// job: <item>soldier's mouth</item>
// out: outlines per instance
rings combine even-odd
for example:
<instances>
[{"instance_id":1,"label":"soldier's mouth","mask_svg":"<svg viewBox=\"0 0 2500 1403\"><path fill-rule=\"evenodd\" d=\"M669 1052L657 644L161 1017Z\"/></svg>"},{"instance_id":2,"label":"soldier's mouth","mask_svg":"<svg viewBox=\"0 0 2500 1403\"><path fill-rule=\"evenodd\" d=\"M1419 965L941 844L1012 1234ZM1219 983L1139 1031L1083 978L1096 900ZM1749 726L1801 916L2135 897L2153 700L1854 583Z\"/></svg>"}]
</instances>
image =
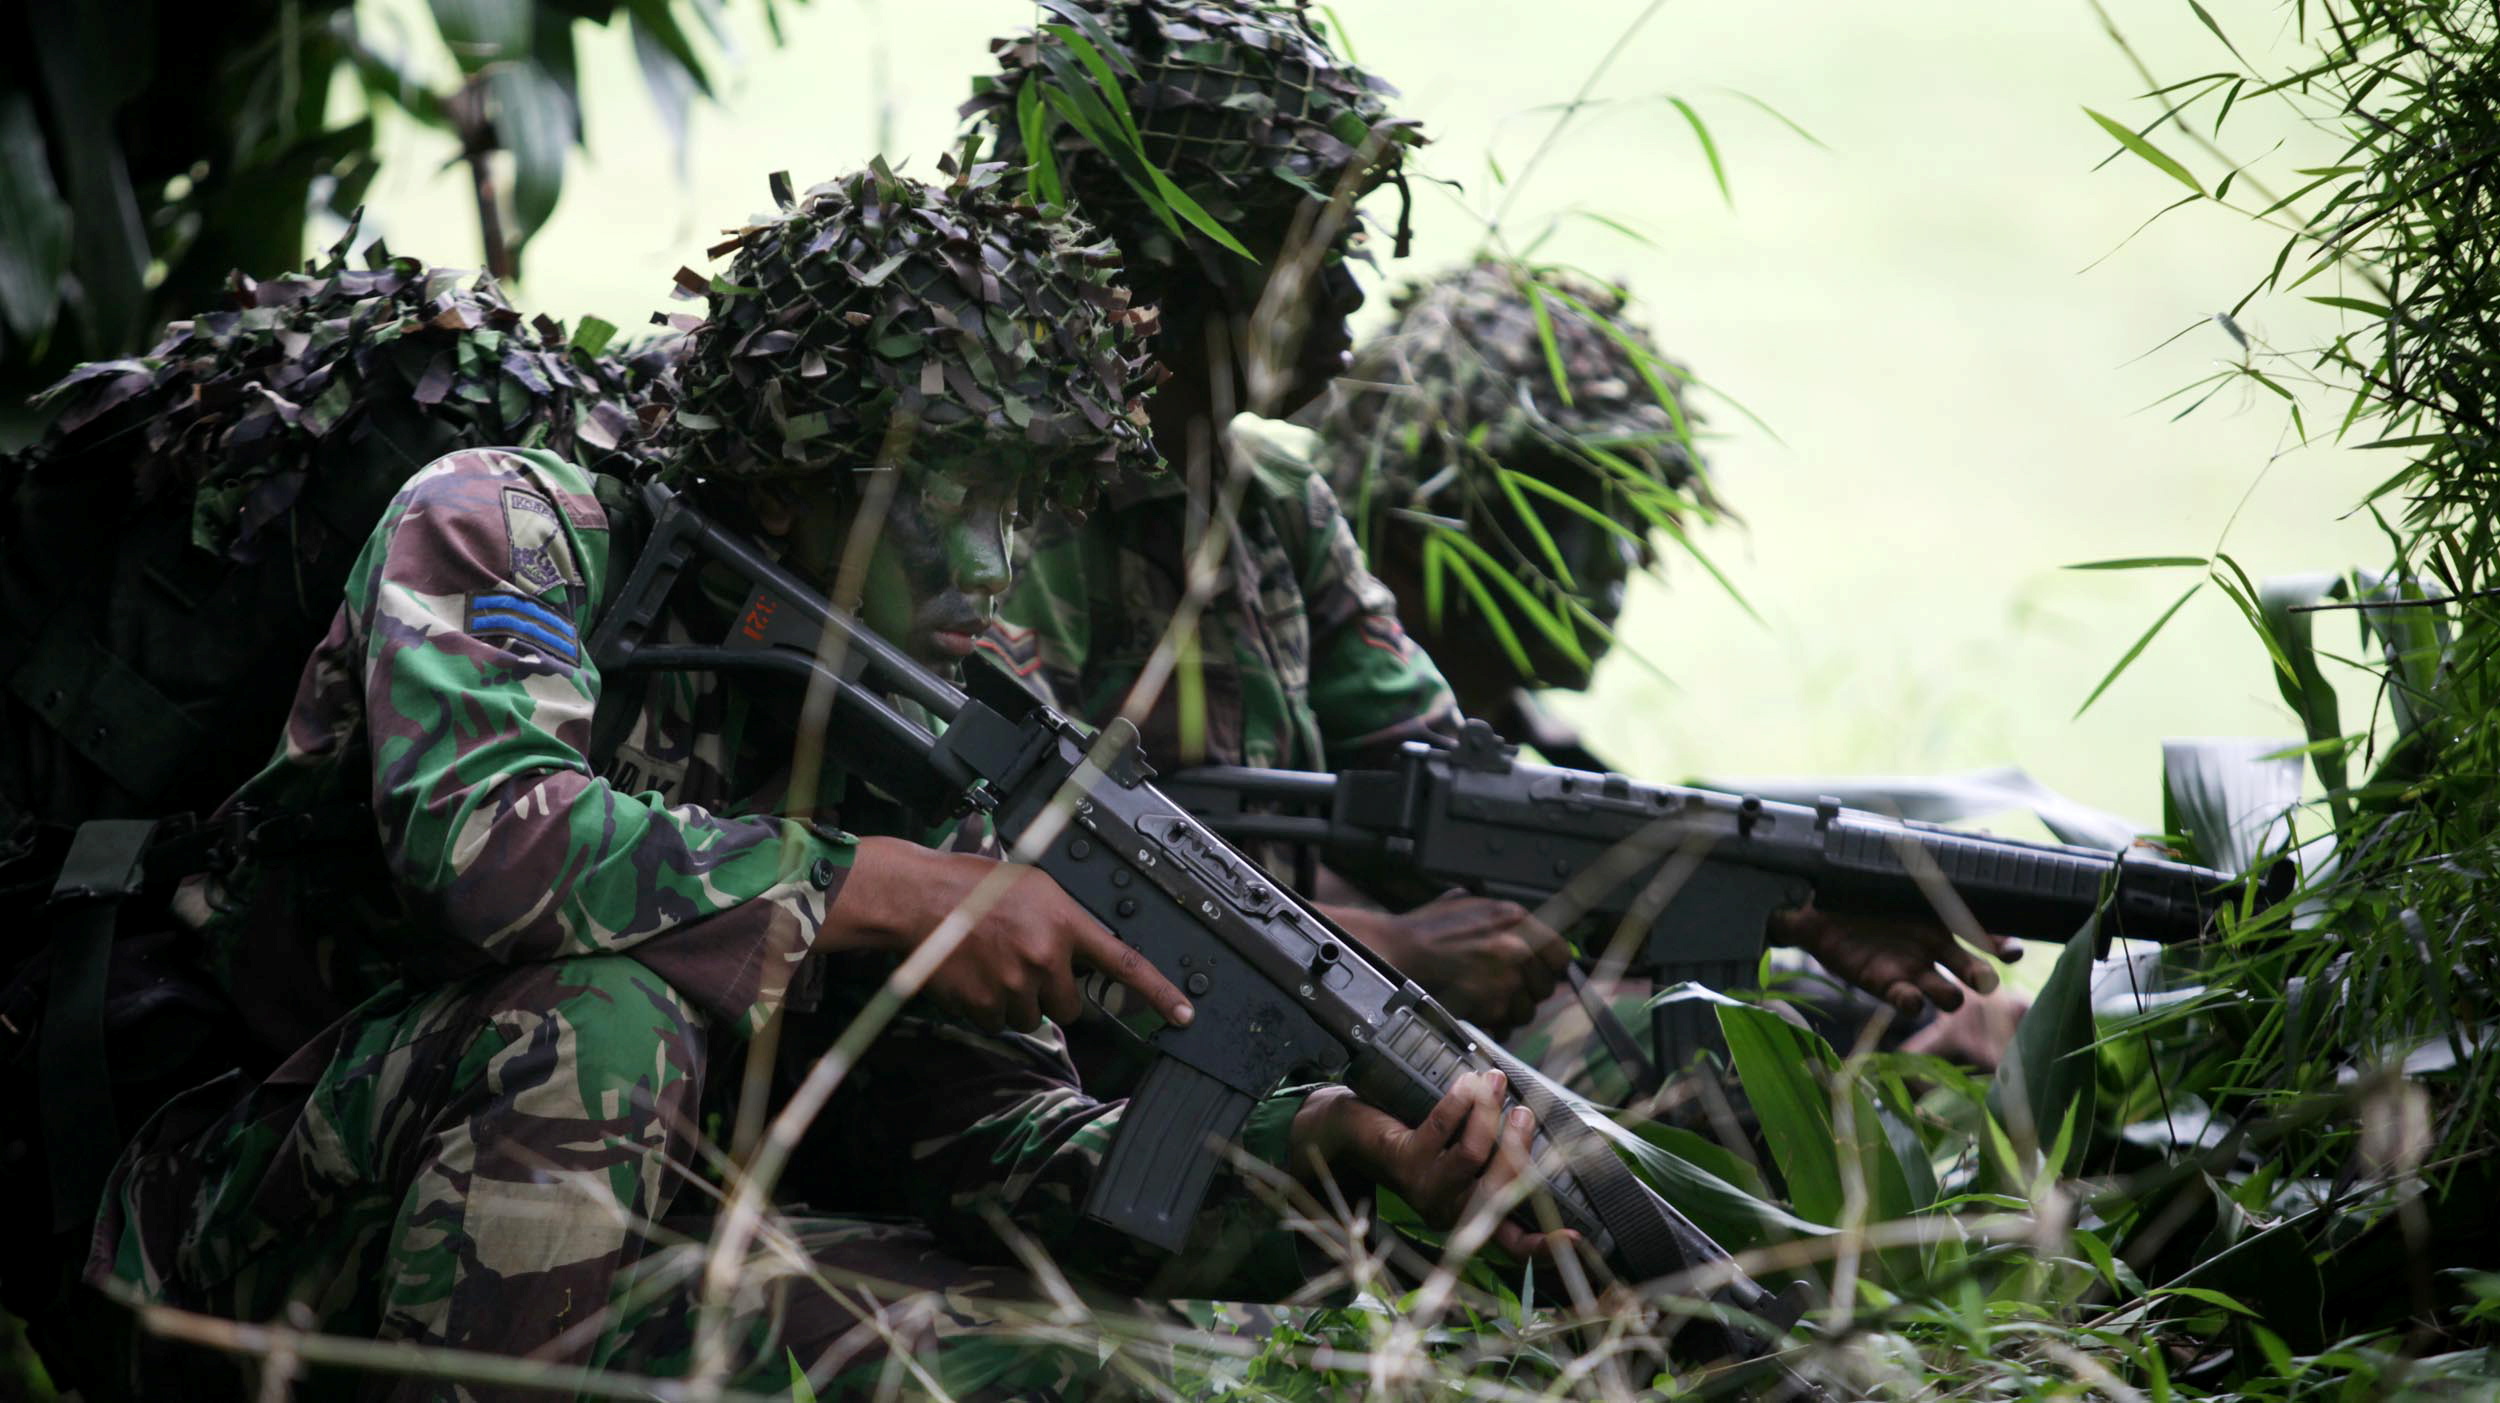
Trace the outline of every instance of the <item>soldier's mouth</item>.
<instances>
[{"instance_id":1,"label":"soldier's mouth","mask_svg":"<svg viewBox=\"0 0 2500 1403\"><path fill-rule=\"evenodd\" d=\"M949 629L939 629L931 631L930 638L938 651L956 657L969 657L977 646L977 634Z\"/></svg>"}]
</instances>

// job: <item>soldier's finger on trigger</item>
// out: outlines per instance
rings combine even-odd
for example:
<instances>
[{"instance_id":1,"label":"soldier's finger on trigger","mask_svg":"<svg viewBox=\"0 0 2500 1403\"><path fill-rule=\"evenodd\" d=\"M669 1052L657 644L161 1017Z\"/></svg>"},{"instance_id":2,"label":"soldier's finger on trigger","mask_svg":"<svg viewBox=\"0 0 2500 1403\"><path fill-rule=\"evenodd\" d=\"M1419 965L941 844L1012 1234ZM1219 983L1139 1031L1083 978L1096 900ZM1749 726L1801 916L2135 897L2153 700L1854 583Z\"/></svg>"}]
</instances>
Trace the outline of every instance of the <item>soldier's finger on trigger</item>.
<instances>
[{"instance_id":1,"label":"soldier's finger on trigger","mask_svg":"<svg viewBox=\"0 0 2500 1403\"><path fill-rule=\"evenodd\" d=\"M1069 968L1055 966L1044 970L1042 1010L1048 1017L1062 1024L1072 1024L1083 1014L1084 1002L1079 984Z\"/></svg>"},{"instance_id":2,"label":"soldier's finger on trigger","mask_svg":"<svg viewBox=\"0 0 2500 1403\"><path fill-rule=\"evenodd\" d=\"M1195 1015L1184 994L1134 948L1127 945L1088 916L1078 913L1075 944L1087 962L1141 995L1168 1022L1185 1027Z\"/></svg>"}]
</instances>

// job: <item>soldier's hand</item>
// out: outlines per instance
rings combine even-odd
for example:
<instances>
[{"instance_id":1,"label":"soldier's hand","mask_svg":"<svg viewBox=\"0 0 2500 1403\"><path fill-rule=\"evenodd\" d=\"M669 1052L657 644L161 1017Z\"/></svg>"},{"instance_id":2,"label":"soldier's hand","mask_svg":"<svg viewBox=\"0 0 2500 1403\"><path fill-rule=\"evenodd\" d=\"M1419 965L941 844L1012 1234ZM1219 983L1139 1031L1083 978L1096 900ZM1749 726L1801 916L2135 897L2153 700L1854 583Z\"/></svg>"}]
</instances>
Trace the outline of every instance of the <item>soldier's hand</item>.
<instances>
[{"instance_id":1,"label":"soldier's hand","mask_svg":"<svg viewBox=\"0 0 2500 1403\"><path fill-rule=\"evenodd\" d=\"M2030 1000L2018 991L2002 987L1995 992L1967 999L1961 1008L1939 1016L1908 1037L1901 1045L1904 1052L1936 1055L1952 1063L1984 1073L1996 1070L2010 1047L2020 1021L2030 1008Z\"/></svg>"},{"instance_id":2,"label":"soldier's hand","mask_svg":"<svg viewBox=\"0 0 2500 1403\"><path fill-rule=\"evenodd\" d=\"M1095 921L1046 874L1030 867L1011 867L980 855L935 851L897 838L863 838L816 948L880 949L906 956L931 936L986 878L1003 870L1015 873L1013 886L981 915L927 980L923 992L986 1031L1031 1031L1047 1016L1065 1023L1079 1017L1085 1005L1077 968L1098 970L1138 993L1168 1022L1185 1026L1195 1014L1184 996L1140 955Z\"/></svg>"},{"instance_id":3,"label":"soldier's hand","mask_svg":"<svg viewBox=\"0 0 2500 1403\"><path fill-rule=\"evenodd\" d=\"M1809 907L1774 915L1770 933L1774 942L1804 949L1833 973L1884 1000L1905 1017L1917 1014L1925 1001L1950 1012L1964 1003L1963 986L1986 995L1999 987L1997 971L1933 919L1838 915ZM1990 953L2009 961L2020 958L2021 944L2010 937L1990 936Z\"/></svg>"},{"instance_id":4,"label":"soldier's hand","mask_svg":"<svg viewBox=\"0 0 2500 1403\"><path fill-rule=\"evenodd\" d=\"M1458 1016L1479 1024L1498 1039L1529 1020L1569 966L1569 945L1519 904L1453 891L1404 914L1329 911L1332 916Z\"/></svg>"},{"instance_id":5,"label":"soldier's hand","mask_svg":"<svg viewBox=\"0 0 2500 1403\"><path fill-rule=\"evenodd\" d=\"M1463 1074L1421 1123L1411 1128L1359 1100L1343 1087L1324 1087L1312 1093L1294 1122L1292 1138L1299 1166L1393 1189L1435 1229L1453 1229L1475 1211L1489 1211L1493 1196L1527 1170L1534 1122L1525 1108L1503 1109L1507 1082L1499 1071ZM1522 1259L1568 1249L1580 1240L1574 1231L1534 1232L1505 1214L1494 1227L1492 1242Z\"/></svg>"}]
</instances>

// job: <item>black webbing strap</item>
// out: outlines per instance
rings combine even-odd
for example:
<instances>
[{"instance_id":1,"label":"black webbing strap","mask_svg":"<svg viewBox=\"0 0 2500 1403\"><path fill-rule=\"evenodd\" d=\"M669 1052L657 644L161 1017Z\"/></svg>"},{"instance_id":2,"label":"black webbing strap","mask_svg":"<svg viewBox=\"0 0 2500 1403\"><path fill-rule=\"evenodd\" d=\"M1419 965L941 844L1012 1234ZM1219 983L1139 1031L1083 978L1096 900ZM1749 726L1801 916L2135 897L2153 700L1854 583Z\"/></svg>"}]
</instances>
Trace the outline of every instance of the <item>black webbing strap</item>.
<instances>
[{"instance_id":1,"label":"black webbing strap","mask_svg":"<svg viewBox=\"0 0 2500 1403\"><path fill-rule=\"evenodd\" d=\"M1590 1020L1594 1031L1616 1062L1636 1098L1655 1097L1662 1088L1662 1078L1631 1032L1590 982L1580 964L1575 960L1568 968L1568 981L1575 997Z\"/></svg>"},{"instance_id":2,"label":"black webbing strap","mask_svg":"<svg viewBox=\"0 0 2500 1403\"><path fill-rule=\"evenodd\" d=\"M50 932L50 964L38 1052L39 1096L56 1231L74 1231L93 1218L99 1196L120 1147L107 1060L104 1009L116 922L122 901L144 886L146 850L158 824L151 820L99 820L80 825L45 909Z\"/></svg>"}]
</instances>

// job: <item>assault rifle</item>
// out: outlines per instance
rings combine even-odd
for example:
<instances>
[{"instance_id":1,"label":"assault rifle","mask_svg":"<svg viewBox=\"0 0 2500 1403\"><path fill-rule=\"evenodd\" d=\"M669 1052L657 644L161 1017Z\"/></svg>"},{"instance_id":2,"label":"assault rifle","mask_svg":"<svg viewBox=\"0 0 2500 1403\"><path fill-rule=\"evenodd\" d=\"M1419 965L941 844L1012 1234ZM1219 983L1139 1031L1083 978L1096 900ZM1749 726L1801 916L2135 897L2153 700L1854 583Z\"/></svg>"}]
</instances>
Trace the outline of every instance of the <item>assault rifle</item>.
<instances>
[{"instance_id":1,"label":"assault rifle","mask_svg":"<svg viewBox=\"0 0 2500 1403\"><path fill-rule=\"evenodd\" d=\"M1537 1119L1532 1147L1548 1201L1625 1278L1639 1282L1685 1272L1728 1279L1707 1291L1722 1319L1696 1319L1678 1335L1679 1354L1750 1362L1735 1374L1783 1398L1817 1398L1817 1389L1770 1359L1776 1345L1741 1320L1769 1321L1780 1334L1796 1313L1731 1266L1726 1252L1635 1177L1569 1101L1325 919L1155 787L1132 728L1118 722L1094 736L1046 707L1002 671L982 663L969 668L969 695L900 652L753 546L662 486L645 484L651 534L592 635L589 652L603 675L654 669L774 673L831 686L839 718L828 737L896 799L929 812L983 812L1018 858L1046 871L1080 904L1191 997L1195 1020L1152 1034L1157 1059L1128 1106L1083 1210L1091 1217L1166 1249L1180 1248L1222 1155L1256 1102L1295 1073L1345 1081L1363 1100L1414 1125L1464 1072L1495 1068L1509 1076L1509 1097ZM748 586L746 602L719 644L671 643L662 629L671 592L697 568L732 574Z\"/></svg>"},{"instance_id":2,"label":"assault rifle","mask_svg":"<svg viewBox=\"0 0 2500 1403\"><path fill-rule=\"evenodd\" d=\"M1409 743L1391 769L1327 774L1211 766L1179 772L1164 789L1235 841L1290 843L1358 870L1368 864L1540 908L1559 929L1598 920L1621 967L1657 981L1736 990L1754 985L1772 913L1813 903L1834 911L1921 917L1961 906L1979 927L1996 934L2066 941L2100 911L2099 937L2178 943L2202 935L2243 883L2227 873L2136 854L2001 838L1849 809L1828 798L1810 807L1525 762L1482 722L1470 722L1454 750ZM1644 1092L1716 1041L1715 1009L1706 1000L1669 1000L1653 1007L1652 1068L1602 1004L1591 1004L1601 1034ZM2265 874L2258 901L2280 900L2295 874L2287 862ZM1574 979L1587 1001L1585 975L1575 964Z\"/></svg>"}]
</instances>

